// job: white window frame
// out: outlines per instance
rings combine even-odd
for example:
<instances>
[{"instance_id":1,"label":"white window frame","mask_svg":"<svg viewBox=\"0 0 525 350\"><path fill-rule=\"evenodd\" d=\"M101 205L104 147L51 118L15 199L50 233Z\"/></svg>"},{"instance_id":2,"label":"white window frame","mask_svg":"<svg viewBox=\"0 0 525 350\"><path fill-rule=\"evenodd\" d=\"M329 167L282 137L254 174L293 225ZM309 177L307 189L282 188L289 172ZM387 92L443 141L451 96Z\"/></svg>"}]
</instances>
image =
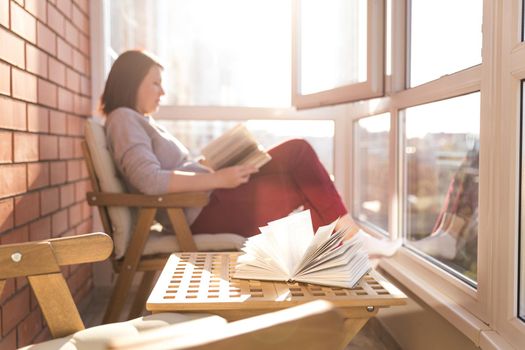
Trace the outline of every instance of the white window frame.
<instances>
[{"instance_id":1,"label":"white window frame","mask_svg":"<svg viewBox=\"0 0 525 350\"><path fill-rule=\"evenodd\" d=\"M300 73L301 69L300 56L300 16L299 14L300 0L293 0L293 8L292 59L292 105L299 109L308 108L312 108L377 97L383 95L383 87L384 65L383 53L384 31L384 1L380 0L368 0L367 39L367 80L364 82L351 84L320 92L305 95L300 93Z\"/></svg>"}]
</instances>

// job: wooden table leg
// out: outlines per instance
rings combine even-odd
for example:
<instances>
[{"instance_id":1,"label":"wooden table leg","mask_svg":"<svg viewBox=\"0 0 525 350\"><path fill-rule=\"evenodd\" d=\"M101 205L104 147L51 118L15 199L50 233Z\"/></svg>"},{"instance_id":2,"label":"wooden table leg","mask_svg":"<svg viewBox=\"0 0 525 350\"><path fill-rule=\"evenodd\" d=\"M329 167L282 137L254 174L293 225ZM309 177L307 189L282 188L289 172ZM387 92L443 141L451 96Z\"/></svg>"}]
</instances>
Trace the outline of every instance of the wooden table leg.
<instances>
[{"instance_id":1,"label":"wooden table leg","mask_svg":"<svg viewBox=\"0 0 525 350\"><path fill-rule=\"evenodd\" d=\"M366 318L354 318L346 319L344 324L345 332L345 339L344 341L346 345L348 345L356 334L358 333L367 322L370 318L368 317Z\"/></svg>"}]
</instances>

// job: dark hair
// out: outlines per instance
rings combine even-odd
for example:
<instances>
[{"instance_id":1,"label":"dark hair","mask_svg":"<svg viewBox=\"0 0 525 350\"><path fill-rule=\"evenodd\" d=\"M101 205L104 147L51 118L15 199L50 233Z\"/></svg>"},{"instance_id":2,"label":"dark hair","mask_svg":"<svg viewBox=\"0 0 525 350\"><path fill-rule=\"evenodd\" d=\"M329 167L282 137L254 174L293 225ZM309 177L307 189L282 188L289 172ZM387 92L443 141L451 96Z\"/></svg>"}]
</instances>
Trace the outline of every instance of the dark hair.
<instances>
[{"instance_id":1,"label":"dark hair","mask_svg":"<svg viewBox=\"0 0 525 350\"><path fill-rule=\"evenodd\" d=\"M144 52L139 50L130 50L121 54L113 64L109 73L102 96L100 100L100 109L103 114L107 115L117 108L122 107L127 107L132 109L136 109L136 101L138 89L142 81L152 67L155 66L162 67L157 61Z\"/></svg>"}]
</instances>

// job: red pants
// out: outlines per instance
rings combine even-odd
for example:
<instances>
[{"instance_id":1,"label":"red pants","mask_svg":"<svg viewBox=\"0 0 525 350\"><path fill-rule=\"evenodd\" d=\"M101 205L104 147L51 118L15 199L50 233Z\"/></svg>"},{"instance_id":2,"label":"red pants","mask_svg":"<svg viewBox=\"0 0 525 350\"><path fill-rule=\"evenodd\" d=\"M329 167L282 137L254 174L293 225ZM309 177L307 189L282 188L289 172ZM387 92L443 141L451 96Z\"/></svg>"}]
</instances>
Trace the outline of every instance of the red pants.
<instances>
[{"instance_id":1,"label":"red pants","mask_svg":"<svg viewBox=\"0 0 525 350\"><path fill-rule=\"evenodd\" d=\"M282 218L301 205L310 210L315 231L320 226L327 224L347 213L346 209L337 191L324 167L320 162L313 148L305 140L295 139L283 143L269 150L272 160L261 168L258 173L252 175L247 183L233 189L217 189L212 192L209 204L204 208L191 227L192 233L235 233L248 237L259 233L258 227L264 226L270 221Z\"/></svg>"}]
</instances>

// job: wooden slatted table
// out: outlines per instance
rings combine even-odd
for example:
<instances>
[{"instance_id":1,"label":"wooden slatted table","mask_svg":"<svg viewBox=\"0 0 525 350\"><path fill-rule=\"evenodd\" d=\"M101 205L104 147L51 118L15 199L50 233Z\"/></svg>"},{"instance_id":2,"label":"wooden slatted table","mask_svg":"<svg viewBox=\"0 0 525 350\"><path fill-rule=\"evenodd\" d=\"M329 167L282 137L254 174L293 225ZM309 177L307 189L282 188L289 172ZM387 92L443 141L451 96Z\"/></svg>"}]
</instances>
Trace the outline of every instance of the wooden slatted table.
<instances>
[{"instance_id":1,"label":"wooden slatted table","mask_svg":"<svg viewBox=\"0 0 525 350\"><path fill-rule=\"evenodd\" d=\"M234 279L230 277L234 272L239 252L225 253L198 253L177 253L170 256L147 302L147 310L154 312L176 311L181 312L207 312L221 316L229 321L233 321L285 308L318 299L325 299L337 306L347 318L345 325L348 343L368 320L376 314L380 308L406 304L406 296L376 271L372 271L363 278L357 287L353 289L320 286L310 284Z\"/></svg>"}]
</instances>

